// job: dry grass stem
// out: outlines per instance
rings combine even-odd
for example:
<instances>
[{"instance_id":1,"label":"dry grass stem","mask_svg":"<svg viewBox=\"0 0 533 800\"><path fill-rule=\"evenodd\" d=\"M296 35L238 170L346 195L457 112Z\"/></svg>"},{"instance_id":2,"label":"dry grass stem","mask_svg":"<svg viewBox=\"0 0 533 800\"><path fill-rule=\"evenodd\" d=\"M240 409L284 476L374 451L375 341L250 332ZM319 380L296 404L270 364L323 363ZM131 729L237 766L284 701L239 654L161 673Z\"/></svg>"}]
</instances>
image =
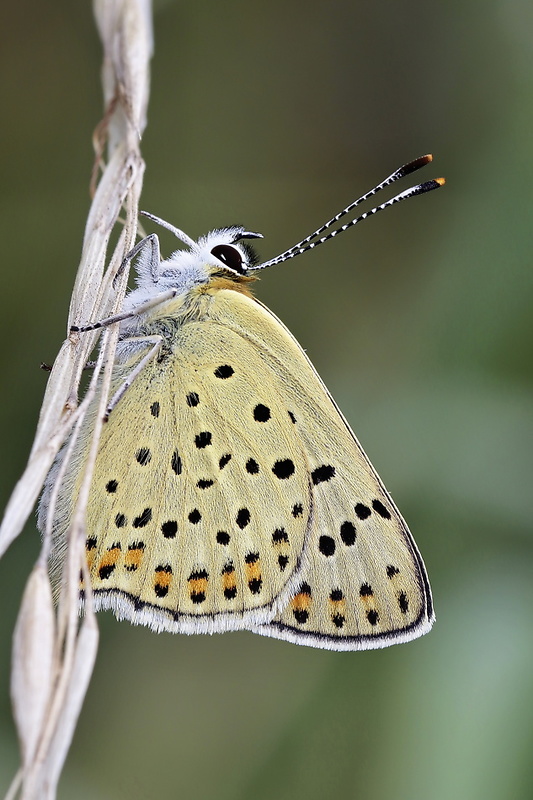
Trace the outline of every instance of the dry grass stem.
<instances>
[{"instance_id":1,"label":"dry grass stem","mask_svg":"<svg viewBox=\"0 0 533 800\"><path fill-rule=\"evenodd\" d=\"M83 403L78 404L78 390L82 371L96 343L96 334L70 335L63 344L51 370L29 462L10 499L0 529L0 557L20 533L35 504L49 470L61 446L70 437L51 495L40 557L28 581L15 630L12 663L12 698L21 751L21 767L7 795L10 800L18 796L25 800L53 800L90 678L97 652L98 635L84 554L86 505L111 378L111 372L118 335L117 325L103 333L98 360ZM149 61L152 50L151 9L149 0L94 0L94 11L104 50L103 69L104 116L95 136L97 168L102 172L95 189L85 231L81 258L70 305L68 326L101 318L120 310L126 288L128 273L121 274L114 288L113 281L126 253L132 248L136 240L138 207L144 169L139 140L144 129L149 91ZM54 608L47 566L54 510L60 483L68 466L73 447L89 403L98 390L100 408L70 531L58 606ZM85 575L85 616L80 624L78 612L80 568ZM117 222L122 224L117 246L108 258L109 238Z\"/></svg>"}]
</instances>

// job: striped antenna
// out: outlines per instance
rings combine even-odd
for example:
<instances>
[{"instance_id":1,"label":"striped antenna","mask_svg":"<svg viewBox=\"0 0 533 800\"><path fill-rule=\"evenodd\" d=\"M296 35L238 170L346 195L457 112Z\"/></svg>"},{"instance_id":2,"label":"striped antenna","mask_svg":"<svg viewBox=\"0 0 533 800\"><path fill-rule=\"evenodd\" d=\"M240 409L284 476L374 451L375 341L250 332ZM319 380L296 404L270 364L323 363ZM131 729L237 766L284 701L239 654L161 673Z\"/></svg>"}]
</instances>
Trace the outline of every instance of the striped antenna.
<instances>
[{"instance_id":1,"label":"striped antenna","mask_svg":"<svg viewBox=\"0 0 533 800\"><path fill-rule=\"evenodd\" d=\"M444 177L428 181L409 188L380 205L373 208L320 238L316 239L344 216L387 186L419 169L432 161L433 156L429 154L418 158L404 165L395 171L375 187L352 203L311 234L298 243L274 258L248 269L247 271L262 269L281 263L321 244L376 213L386 208L411 197L428 192L445 184Z\"/></svg>"}]
</instances>

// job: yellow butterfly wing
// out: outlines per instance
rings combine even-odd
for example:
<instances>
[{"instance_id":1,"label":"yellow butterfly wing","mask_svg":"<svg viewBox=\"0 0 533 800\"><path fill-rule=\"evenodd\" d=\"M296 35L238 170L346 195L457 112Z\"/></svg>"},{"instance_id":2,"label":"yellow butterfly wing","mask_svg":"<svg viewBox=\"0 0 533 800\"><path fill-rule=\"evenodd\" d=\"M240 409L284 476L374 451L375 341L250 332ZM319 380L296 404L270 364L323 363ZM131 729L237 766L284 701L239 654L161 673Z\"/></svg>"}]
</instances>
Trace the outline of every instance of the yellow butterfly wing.
<instances>
[{"instance_id":1,"label":"yellow butterfly wing","mask_svg":"<svg viewBox=\"0 0 533 800\"><path fill-rule=\"evenodd\" d=\"M271 375L254 343L224 324L205 319L172 326L172 316L156 315L146 324L150 331L166 332L164 354L144 368L112 412L102 432L87 509L87 555L97 608L112 608L118 616L161 630L192 633L227 631L257 625L272 618L293 593L310 529L313 496L302 443L294 433L294 422L278 396ZM86 457L94 410L85 425L61 491L54 535L54 562L61 564L65 533L79 489L82 463ZM114 390L122 383L139 358L136 354L114 369Z\"/></svg>"},{"instance_id":2,"label":"yellow butterfly wing","mask_svg":"<svg viewBox=\"0 0 533 800\"><path fill-rule=\"evenodd\" d=\"M270 311L243 292L214 288L188 297L195 312L177 322L179 303L158 307L139 325L139 336L163 336L162 354L143 369L114 409L102 433L87 510L87 556L97 608L111 608L117 616L160 630L191 633L218 632L243 628L305 644L336 649L362 649L414 638L429 629L433 618L429 585L423 564L407 528L370 463L300 346ZM54 529L54 561L59 565L92 429L91 415L84 426L61 489ZM124 344L113 374L116 390L141 356ZM41 509L44 514L58 465L50 474Z\"/></svg>"},{"instance_id":3,"label":"yellow butterfly wing","mask_svg":"<svg viewBox=\"0 0 533 800\"><path fill-rule=\"evenodd\" d=\"M430 587L423 562L408 528L350 428L300 346L281 322L267 309L257 302L234 292L219 292L211 316L234 329L260 355L269 381L281 407L289 411L294 421L293 433L303 453L312 489L314 511L297 590L287 604L270 623L255 628L255 632L299 643L334 649L363 649L379 647L414 638L428 631L434 619Z\"/></svg>"}]
</instances>

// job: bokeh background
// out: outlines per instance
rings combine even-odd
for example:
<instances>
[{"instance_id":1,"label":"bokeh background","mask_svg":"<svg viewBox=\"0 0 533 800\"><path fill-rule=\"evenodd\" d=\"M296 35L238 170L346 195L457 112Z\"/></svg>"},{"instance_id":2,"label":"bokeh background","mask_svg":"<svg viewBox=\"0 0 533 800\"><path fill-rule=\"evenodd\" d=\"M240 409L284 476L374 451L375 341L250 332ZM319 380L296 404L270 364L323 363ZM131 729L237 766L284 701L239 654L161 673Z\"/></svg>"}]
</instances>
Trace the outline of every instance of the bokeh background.
<instances>
[{"instance_id":1,"label":"bokeh background","mask_svg":"<svg viewBox=\"0 0 533 800\"><path fill-rule=\"evenodd\" d=\"M528 0L454 0L442 4L427 0L200 2L156 2L152 96L143 148L147 166L143 206L196 236L218 225L240 222L266 234L260 253L268 258L293 243L402 163L431 150L437 158L420 179L446 175L446 189L394 208L310 254L265 273L257 293L302 341L409 522L425 558L434 590L438 621L431 634L411 644L359 654L318 651L244 633L211 637L159 636L102 614L98 661L60 787L60 798L119 800L152 798L320 800L333 797L373 800L516 800L533 797L533 749L532 388L533 7ZM3 507L27 460L46 379L38 363L52 360L62 340L89 200L88 183L92 164L91 133L101 114L100 47L88 3L26 1L5 6L0 34L0 221L2 262L0 458L0 500ZM39 539L33 519L0 564L0 790L6 788L19 759L8 694L10 639L25 581L39 550ZM162 235L166 253L175 244Z\"/></svg>"}]
</instances>

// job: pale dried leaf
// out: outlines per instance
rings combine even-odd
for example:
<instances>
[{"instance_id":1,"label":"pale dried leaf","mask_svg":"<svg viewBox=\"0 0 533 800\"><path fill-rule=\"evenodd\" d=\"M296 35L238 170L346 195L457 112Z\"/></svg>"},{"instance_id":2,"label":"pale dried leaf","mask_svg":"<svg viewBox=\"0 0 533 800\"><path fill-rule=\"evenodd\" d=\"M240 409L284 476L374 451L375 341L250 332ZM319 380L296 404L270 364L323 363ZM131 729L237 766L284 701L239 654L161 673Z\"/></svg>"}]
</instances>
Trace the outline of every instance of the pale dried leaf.
<instances>
[{"instance_id":1,"label":"pale dried leaf","mask_svg":"<svg viewBox=\"0 0 533 800\"><path fill-rule=\"evenodd\" d=\"M13 658L13 698L24 769L17 774L9 791L14 798L23 778L21 800L53 800L93 668L97 649L98 635L89 586L86 596L86 617L78 628L79 572L83 547L85 504L95 458L88 459L82 480L76 520L65 561L66 591L62 591L55 621L45 565L50 537L45 535L40 563L29 580L15 634ZM127 283L127 273L123 274L115 287L112 282L123 259L135 242L138 210L144 167L139 148L139 137L145 125L149 85L149 61L152 45L150 0L95 0L95 11L104 47L104 83L105 111L100 130L98 162L103 171L88 216L80 263L69 313L68 325L106 316L120 308ZM95 334L71 335L63 344L49 378L33 449L26 469L11 497L0 531L0 556L20 532L32 509L51 464L74 424L82 420L90 396L78 406L78 387L83 368L96 342ZM117 328L104 334L98 365L105 365L99 386L103 395L100 405L105 406L118 332ZM125 220L112 256L107 253L111 234L124 211ZM99 425L90 453L96 454ZM103 149L107 140L108 163L104 164ZM96 369L88 391L95 392ZM50 531L51 519L45 527Z\"/></svg>"},{"instance_id":2,"label":"pale dried leaf","mask_svg":"<svg viewBox=\"0 0 533 800\"><path fill-rule=\"evenodd\" d=\"M147 0L133 0L111 3L106 0L94 0L94 12L104 46L103 88L106 105L118 96L122 107L133 130L140 136L146 124L146 110L148 95L148 87L146 66L151 56L153 47L151 20L151 3ZM110 152L113 152L116 142L121 138L120 120L116 119L110 133Z\"/></svg>"},{"instance_id":3,"label":"pale dried leaf","mask_svg":"<svg viewBox=\"0 0 533 800\"><path fill-rule=\"evenodd\" d=\"M53 738L43 768L45 797L55 798L57 785L64 762L68 752L92 673L96 657L98 645L98 628L94 614L91 610L85 617L81 624L76 643L73 665L64 702Z\"/></svg>"},{"instance_id":4,"label":"pale dried leaf","mask_svg":"<svg viewBox=\"0 0 533 800\"><path fill-rule=\"evenodd\" d=\"M26 586L14 634L12 661L11 692L15 720L19 737L24 769L33 760L41 734L46 712L49 705L53 678L54 633L55 623L51 587L46 569L38 564L34 569Z\"/></svg>"}]
</instances>

